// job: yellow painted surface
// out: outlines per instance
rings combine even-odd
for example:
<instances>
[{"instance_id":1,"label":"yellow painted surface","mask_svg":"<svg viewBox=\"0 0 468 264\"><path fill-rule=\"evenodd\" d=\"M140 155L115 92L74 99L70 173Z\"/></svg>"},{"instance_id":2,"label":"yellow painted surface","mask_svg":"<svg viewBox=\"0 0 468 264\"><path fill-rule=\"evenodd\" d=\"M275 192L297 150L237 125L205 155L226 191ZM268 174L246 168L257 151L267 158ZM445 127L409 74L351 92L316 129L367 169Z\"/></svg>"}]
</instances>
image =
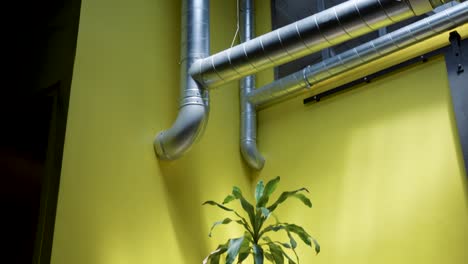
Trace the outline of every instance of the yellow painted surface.
<instances>
[{"instance_id":1,"label":"yellow painted surface","mask_svg":"<svg viewBox=\"0 0 468 264\"><path fill-rule=\"evenodd\" d=\"M305 95L262 110L259 115L259 148L266 158L266 165L263 171L257 175L257 179L268 180L277 175L283 176L281 189L288 190L304 186L310 189L314 209L307 209L294 200L278 211L281 220L295 222L302 225L322 243L322 252L316 257L312 249L302 246L299 252L303 263L350 264L374 263L385 264L445 263L458 264L467 263L468 255L468 186L463 166L451 101L444 59L440 57L422 65L406 69L379 79L358 89L306 106L301 103ZM364 75L374 67L413 56L445 40L445 35L399 54L335 79L335 83L358 78L360 74ZM257 32L268 31L269 21L260 18ZM271 81L271 71L259 75L260 85ZM259 1L256 10L269 10L268 1Z\"/></svg>"},{"instance_id":2,"label":"yellow painted surface","mask_svg":"<svg viewBox=\"0 0 468 264\"><path fill-rule=\"evenodd\" d=\"M52 256L52 264L89 264L200 263L205 256L220 240L237 233L237 229L221 228L216 231L216 237L210 240L207 236L210 224L222 216L215 208L202 208L201 203L208 199L222 200L233 184L249 189L248 171L241 161L238 149L238 107L236 83L212 93L212 111L205 136L186 157L175 162L158 162L153 151L152 141L157 132L170 126L176 116L179 86L180 1L146 0L121 1L109 0L83 0L72 88ZM229 46L235 31L235 2L212 1L212 53Z\"/></svg>"}]
</instances>

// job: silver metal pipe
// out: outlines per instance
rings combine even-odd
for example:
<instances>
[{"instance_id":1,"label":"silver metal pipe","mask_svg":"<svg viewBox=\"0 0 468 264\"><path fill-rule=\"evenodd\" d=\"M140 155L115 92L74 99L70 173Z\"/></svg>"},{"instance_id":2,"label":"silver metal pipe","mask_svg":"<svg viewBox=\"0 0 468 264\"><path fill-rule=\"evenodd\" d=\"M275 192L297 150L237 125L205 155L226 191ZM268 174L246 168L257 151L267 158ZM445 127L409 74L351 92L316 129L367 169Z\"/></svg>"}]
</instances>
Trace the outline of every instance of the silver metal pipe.
<instances>
[{"instance_id":1,"label":"silver metal pipe","mask_svg":"<svg viewBox=\"0 0 468 264\"><path fill-rule=\"evenodd\" d=\"M453 7L444 10L429 17L416 22L410 25L366 43L316 64L307 67L302 70L287 76L255 90L248 95L249 101L257 106L261 106L279 101L292 95L302 91L306 91L315 84L322 81L395 52L409 46L464 24L468 22L468 2L464 2Z\"/></svg>"},{"instance_id":2,"label":"silver metal pipe","mask_svg":"<svg viewBox=\"0 0 468 264\"><path fill-rule=\"evenodd\" d=\"M172 127L159 133L154 140L154 146L157 156L161 159L177 159L190 149L190 148L203 131L207 121L209 112L208 97L208 91L199 86L188 73L189 68L195 61L209 56L209 0L182 0L181 44L180 91L179 113L176 120Z\"/></svg>"},{"instance_id":3,"label":"silver metal pipe","mask_svg":"<svg viewBox=\"0 0 468 264\"><path fill-rule=\"evenodd\" d=\"M432 10L433 6L441 4L444 0L351 0L268 33L255 38L211 56L197 61L190 67L189 74L202 85L206 88L213 88L223 84L293 60L343 42L397 22Z\"/></svg>"},{"instance_id":4,"label":"silver metal pipe","mask_svg":"<svg viewBox=\"0 0 468 264\"><path fill-rule=\"evenodd\" d=\"M249 75L240 80L240 109L241 113L240 128L240 147L241 153L246 163L252 168L260 171L264 167L265 160L258 150L256 136L257 138L257 125L256 110L253 104L249 103L247 99L247 94L251 92L255 89L255 75ZM253 0L241 0L240 7L240 38L241 42L245 42L251 39L255 36L254 25L254 7Z\"/></svg>"}]
</instances>

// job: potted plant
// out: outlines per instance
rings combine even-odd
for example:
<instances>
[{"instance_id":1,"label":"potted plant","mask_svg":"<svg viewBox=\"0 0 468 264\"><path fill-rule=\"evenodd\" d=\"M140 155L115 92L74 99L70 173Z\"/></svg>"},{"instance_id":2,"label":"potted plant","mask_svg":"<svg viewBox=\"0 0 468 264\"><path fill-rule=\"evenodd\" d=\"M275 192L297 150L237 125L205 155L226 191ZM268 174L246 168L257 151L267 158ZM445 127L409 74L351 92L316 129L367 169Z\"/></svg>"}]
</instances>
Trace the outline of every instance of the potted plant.
<instances>
[{"instance_id":1,"label":"potted plant","mask_svg":"<svg viewBox=\"0 0 468 264\"><path fill-rule=\"evenodd\" d=\"M286 258L289 264L299 263L299 258L296 252L297 243L295 237L303 241L306 245L310 246L314 245L316 254L320 253L320 246L317 241L306 232L302 227L290 223L280 222L273 213L278 206L291 197L299 199L302 203L308 207L312 207L311 201L304 194L309 192L306 188L302 188L292 191L283 192L275 202L268 204L270 196L275 190L280 180L279 176L264 185L263 181L259 181L255 189L255 205L248 202L244 197L240 189L234 186L231 194L226 197L221 204L210 200L202 204L205 205L211 205L219 208L232 214L234 218L228 217L214 223L211 228L209 237L216 226L234 223L241 225L244 230L244 235L234 238L228 239L226 243L220 245L203 260L203 264L218 264L222 255L226 253L225 264L233 264L237 257L237 263L241 263L252 253L255 264L263 264L265 258L272 263L279 264L283 264ZM268 237L268 232L284 231L290 241L286 242L274 241ZM243 210L247 215L248 220L236 211L224 205L236 200L239 201ZM271 215L276 219L275 223L264 227L264 225ZM295 256L295 261L285 252L285 249L291 251Z\"/></svg>"}]
</instances>

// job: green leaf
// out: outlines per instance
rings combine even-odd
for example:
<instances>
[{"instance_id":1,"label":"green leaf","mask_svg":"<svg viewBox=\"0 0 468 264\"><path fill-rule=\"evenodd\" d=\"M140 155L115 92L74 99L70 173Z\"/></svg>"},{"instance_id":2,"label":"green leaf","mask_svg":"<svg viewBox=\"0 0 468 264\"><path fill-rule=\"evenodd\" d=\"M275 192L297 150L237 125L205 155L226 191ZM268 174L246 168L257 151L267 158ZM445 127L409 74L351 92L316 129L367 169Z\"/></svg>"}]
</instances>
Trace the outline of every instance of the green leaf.
<instances>
[{"instance_id":1,"label":"green leaf","mask_svg":"<svg viewBox=\"0 0 468 264\"><path fill-rule=\"evenodd\" d=\"M283 192L277 200L277 201L267 208L271 212L272 212L276 209L278 205L282 203L290 197L295 197L294 195L299 192L304 191L308 192L309 191L305 188L300 188L302 189L295 190L293 191Z\"/></svg>"},{"instance_id":2,"label":"green leaf","mask_svg":"<svg viewBox=\"0 0 468 264\"><path fill-rule=\"evenodd\" d=\"M267 259L268 260L272 262L273 264L274 259L272 255L273 254L271 254L267 252L264 253L264 254Z\"/></svg>"},{"instance_id":3,"label":"green leaf","mask_svg":"<svg viewBox=\"0 0 468 264\"><path fill-rule=\"evenodd\" d=\"M251 224L254 229L254 234L256 229L255 230L256 225L254 208L243 196L241 191L238 187L234 186L233 189L232 193L235 198L240 200L241 205L242 207L247 213L251 222Z\"/></svg>"},{"instance_id":4,"label":"green leaf","mask_svg":"<svg viewBox=\"0 0 468 264\"><path fill-rule=\"evenodd\" d=\"M221 254L218 254L214 255L212 258L211 256L210 263L211 264L219 264L220 260Z\"/></svg>"},{"instance_id":5,"label":"green leaf","mask_svg":"<svg viewBox=\"0 0 468 264\"><path fill-rule=\"evenodd\" d=\"M238 237L240 238L231 239L229 243L228 250L227 248L226 264L232 264L239 253L240 248L244 240L244 237Z\"/></svg>"},{"instance_id":6,"label":"green leaf","mask_svg":"<svg viewBox=\"0 0 468 264\"><path fill-rule=\"evenodd\" d=\"M288 249L292 249L291 248L290 244L286 243L284 243L277 241L272 241L271 238L270 239L267 235L266 237L263 237L262 239L269 243L275 243L284 247Z\"/></svg>"},{"instance_id":7,"label":"green leaf","mask_svg":"<svg viewBox=\"0 0 468 264\"><path fill-rule=\"evenodd\" d=\"M293 259L292 259L286 254L282 248L280 248L281 251L283 255L287 260L288 258L288 263L291 264L296 264ZM296 257L297 259L297 255L296 253Z\"/></svg>"},{"instance_id":8,"label":"green leaf","mask_svg":"<svg viewBox=\"0 0 468 264\"><path fill-rule=\"evenodd\" d=\"M287 230L298 235L301 240L306 244L310 246L311 246L311 241L312 237L301 227L297 225L293 224L288 224L287 226Z\"/></svg>"},{"instance_id":9,"label":"green leaf","mask_svg":"<svg viewBox=\"0 0 468 264\"><path fill-rule=\"evenodd\" d=\"M296 258L297 263L299 263L299 258L295 249L296 249L297 245L297 242L296 241L288 230L286 230L286 232L290 241L291 250L292 250Z\"/></svg>"},{"instance_id":10,"label":"green leaf","mask_svg":"<svg viewBox=\"0 0 468 264\"><path fill-rule=\"evenodd\" d=\"M260 234L260 237L264 235L266 233L271 231L275 231L276 232L280 230L285 230L295 234L306 244L311 247L313 242L315 247L314 249L316 254L320 253L320 245L315 238L311 237L303 228L297 225L284 223L285 224L274 225L266 227ZM293 248L294 253L297 257L297 255L294 249Z\"/></svg>"},{"instance_id":11,"label":"green leaf","mask_svg":"<svg viewBox=\"0 0 468 264\"><path fill-rule=\"evenodd\" d=\"M304 204L310 208L312 207L312 203L311 203L310 199L308 199L305 195L300 193L297 193L292 196L296 198L297 198L303 202Z\"/></svg>"},{"instance_id":12,"label":"green leaf","mask_svg":"<svg viewBox=\"0 0 468 264\"><path fill-rule=\"evenodd\" d=\"M278 175L277 177L272 180L271 180L266 184L264 189L263 194L259 200L257 202L257 207L263 207L267 204L272 193L275 191L280 180L280 178Z\"/></svg>"},{"instance_id":13,"label":"green leaf","mask_svg":"<svg viewBox=\"0 0 468 264\"><path fill-rule=\"evenodd\" d=\"M262 213L262 215L266 218L268 218L270 216L270 212L267 208L263 207L260 207L260 209Z\"/></svg>"},{"instance_id":14,"label":"green leaf","mask_svg":"<svg viewBox=\"0 0 468 264\"><path fill-rule=\"evenodd\" d=\"M320 245L315 238L311 237L312 240L314 244L315 248L316 255L317 254L321 253L320 252Z\"/></svg>"},{"instance_id":15,"label":"green leaf","mask_svg":"<svg viewBox=\"0 0 468 264\"><path fill-rule=\"evenodd\" d=\"M291 249L296 257L297 263L299 263L299 258L296 251L295 250L291 245L287 243L283 243L278 241L272 241L268 236L261 238L266 241L267 241L268 244L273 243L274 243L283 247L287 249ZM287 258L289 263L296 263L286 254L283 250L283 255ZM288 234L292 240L296 243L292 237L288 231Z\"/></svg>"},{"instance_id":16,"label":"green leaf","mask_svg":"<svg viewBox=\"0 0 468 264\"><path fill-rule=\"evenodd\" d=\"M220 221L215 222L212 226L211 228L208 236L210 237L212 236L212 232L215 227L222 224L228 224L232 222L232 219L228 218L226 218Z\"/></svg>"},{"instance_id":17,"label":"green leaf","mask_svg":"<svg viewBox=\"0 0 468 264\"><path fill-rule=\"evenodd\" d=\"M208 205L206 204L210 205L217 206L222 209L226 211L234 212L236 211L232 209L224 206L220 204L210 200L206 201L201 205Z\"/></svg>"},{"instance_id":18,"label":"green leaf","mask_svg":"<svg viewBox=\"0 0 468 264\"><path fill-rule=\"evenodd\" d=\"M284 259L281 247L273 243L269 243L269 248L272 255L275 263L278 264L282 264L284 263Z\"/></svg>"},{"instance_id":19,"label":"green leaf","mask_svg":"<svg viewBox=\"0 0 468 264\"><path fill-rule=\"evenodd\" d=\"M259 236L261 237L266 233L271 231L275 231L276 232L280 230L284 230L288 232L295 233L303 242L309 246L313 246L311 242L312 238L303 228L294 224L282 223L279 224L271 225L267 227L261 232Z\"/></svg>"},{"instance_id":20,"label":"green leaf","mask_svg":"<svg viewBox=\"0 0 468 264\"><path fill-rule=\"evenodd\" d=\"M265 221L269 218L270 214L269 210L264 207L260 207L259 209L258 207L255 216L255 222L256 224L255 229L258 233L260 231Z\"/></svg>"},{"instance_id":21,"label":"green leaf","mask_svg":"<svg viewBox=\"0 0 468 264\"><path fill-rule=\"evenodd\" d=\"M242 243L239 251L238 262L239 263L246 259L249 256L250 252L250 243L249 239L247 239L248 234L247 232L244 236L244 239Z\"/></svg>"},{"instance_id":22,"label":"green leaf","mask_svg":"<svg viewBox=\"0 0 468 264\"><path fill-rule=\"evenodd\" d=\"M294 249L297 247L297 243L288 230L284 230L287 232L288 237L290 240L290 244L293 250ZM275 219L277 225L280 225L281 224L278 218L275 214L271 213L271 214Z\"/></svg>"},{"instance_id":23,"label":"green leaf","mask_svg":"<svg viewBox=\"0 0 468 264\"><path fill-rule=\"evenodd\" d=\"M225 252L227 251L227 246L229 242L229 239L227 243L219 245L216 250L212 252L204 259L202 263L205 264L207 264L209 260L210 262L210 264L219 264L219 260L221 255Z\"/></svg>"},{"instance_id":24,"label":"green leaf","mask_svg":"<svg viewBox=\"0 0 468 264\"><path fill-rule=\"evenodd\" d=\"M245 225L244 224L241 220L233 220L229 218L225 218L224 220L218 221L213 224L211 228L208 236L210 237L212 236L212 232L215 227L219 225L225 225L230 223L233 222L237 223L241 225Z\"/></svg>"},{"instance_id":25,"label":"green leaf","mask_svg":"<svg viewBox=\"0 0 468 264\"><path fill-rule=\"evenodd\" d=\"M226 207L220 204L210 200L204 202L203 205L209 205L216 206L226 211L231 212L232 212L241 219L242 224L247 231L253 236L253 232L245 218L243 217L233 209Z\"/></svg>"},{"instance_id":26,"label":"green leaf","mask_svg":"<svg viewBox=\"0 0 468 264\"><path fill-rule=\"evenodd\" d=\"M262 196L264 191L264 185L262 180L260 180L257 185L256 188L255 193L255 197L257 205L258 205L258 202Z\"/></svg>"},{"instance_id":27,"label":"green leaf","mask_svg":"<svg viewBox=\"0 0 468 264\"><path fill-rule=\"evenodd\" d=\"M226 196L222 203L222 204L226 204L236 199L233 195L229 195L227 196Z\"/></svg>"},{"instance_id":28,"label":"green leaf","mask_svg":"<svg viewBox=\"0 0 468 264\"><path fill-rule=\"evenodd\" d=\"M290 244L293 249L295 249L297 247L297 243L291 234L287 229L286 232L287 230L287 234L290 240Z\"/></svg>"},{"instance_id":29,"label":"green leaf","mask_svg":"<svg viewBox=\"0 0 468 264\"><path fill-rule=\"evenodd\" d=\"M254 262L254 264L263 264L264 259L263 250L258 244L253 244Z\"/></svg>"}]
</instances>

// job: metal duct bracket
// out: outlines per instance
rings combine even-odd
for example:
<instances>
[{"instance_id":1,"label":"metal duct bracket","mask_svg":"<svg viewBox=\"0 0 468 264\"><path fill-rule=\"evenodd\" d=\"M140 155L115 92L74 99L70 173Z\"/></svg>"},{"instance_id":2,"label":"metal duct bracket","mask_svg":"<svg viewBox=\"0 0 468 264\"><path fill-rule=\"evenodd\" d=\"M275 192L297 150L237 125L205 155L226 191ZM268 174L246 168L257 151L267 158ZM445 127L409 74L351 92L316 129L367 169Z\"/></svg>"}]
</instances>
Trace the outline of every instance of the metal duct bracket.
<instances>
[{"instance_id":1,"label":"metal duct bracket","mask_svg":"<svg viewBox=\"0 0 468 264\"><path fill-rule=\"evenodd\" d=\"M303 104L317 103L326 98L349 90L356 89L358 85L361 85L369 83L373 80L404 68L420 63L424 63L428 61L432 58L438 55L443 54L446 50L446 48L433 51L429 53L413 58L401 63L385 69L380 71L355 80L345 84L321 93L308 97L303 100Z\"/></svg>"},{"instance_id":2,"label":"metal duct bracket","mask_svg":"<svg viewBox=\"0 0 468 264\"><path fill-rule=\"evenodd\" d=\"M449 40L451 44L453 55L454 55L456 59L455 64L456 62L457 74L460 74L464 72L463 60L462 59L463 57L461 47L461 37L457 31L454 31L450 33L450 35Z\"/></svg>"},{"instance_id":3,"label":"metal duct bracket","mask_svg":"<svg viewBox=\"0 0 468 264\"><path fill-rule=\"evenodd\" d=\"M445 54L445 58L448 75L453 106L458 133L461 151L463 156L466 176L468 176L468 99L468 89L467 85L468 81L468 71L465 71L463 67L468 65L468 39L461 40L459 33L455 31L450 33L450 39L451 45Z\"/></svg>"}]
</instances>

